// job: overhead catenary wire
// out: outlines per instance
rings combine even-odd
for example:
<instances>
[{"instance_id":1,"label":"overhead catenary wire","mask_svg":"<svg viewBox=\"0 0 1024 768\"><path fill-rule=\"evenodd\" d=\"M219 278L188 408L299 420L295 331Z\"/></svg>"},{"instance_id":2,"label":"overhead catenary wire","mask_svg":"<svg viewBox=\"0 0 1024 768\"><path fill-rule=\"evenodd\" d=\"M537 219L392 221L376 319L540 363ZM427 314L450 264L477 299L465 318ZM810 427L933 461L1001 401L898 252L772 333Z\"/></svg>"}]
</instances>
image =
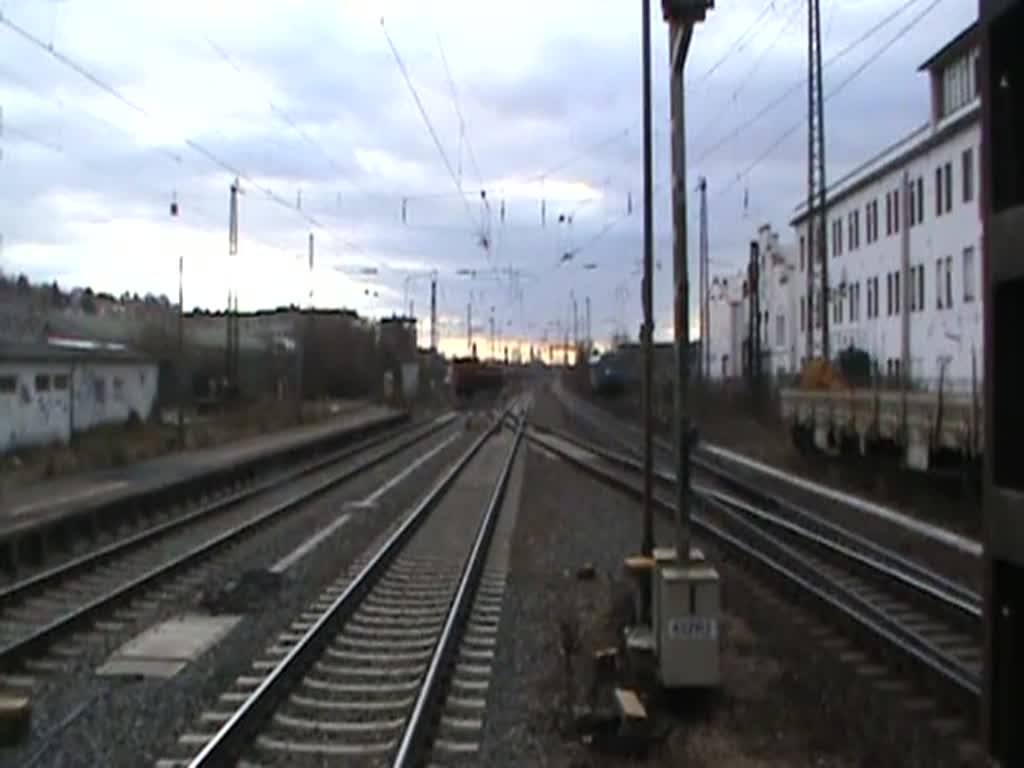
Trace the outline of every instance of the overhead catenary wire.
<instances>
[{"instance_id":1,"label":"overhead catenary wire","mask_svg":"<svg viewBox=\"0 0 1024 768\"><path fill-rule=\"evenodd\" d=\"M434 127L414 85L411 80L406 67L386 28L383 17L380 20L380 26L390 48L396 63L430 135L446 169L460 195L467 214L474 228L478 225L483 226L483 221L477 222L474 217L468 202L462 192L461 185Z\"/></svg>"},{"instance_id":2,"label":"overhead catenary wire","mask_svg":"<svg viewBox=\"0 0 1024 768\"><path fill-rule=\"evenodd\" d=\"M449 67L442 40L439 33L436 35L441 59L449 88L451 92L453 103L459 123L461 135L465 141L471 164L478 183L482 188L485 184L473 149L473 145L466 128L466 123L462 111L458 91Z\"/></svg>"},{"instance_id":3,"label":"overhead catenary wire","mask_svg":"<svg viewBox=\"0 0 1024 768\"><path fill-rule=\"evenodd\" d=\"M161 122L155 115L76 61L40 39L10 19L0 11L0 24L6 27L62 64L67 67L122 104L141 116L155 123ZM331 231L317 220L295 206L291 201L287 200L258 182L249 175L220 156L201 143L185 137L184 143L195 152L201 155L213 164L243 180L270 200L296 213L310 224L330 236L334 236ZM338 238L351 247L359 251L359 246L343 238Z\"/></svg>"},{"instance_id":4,"label":"overhead catenary wire","mask_svg":"<svg viewBox=\"0 0 1024 768\"><path fill-rule=\"evenodd\" d=\"M824 101L828 101L856 79L873 64L890 48L934 10L944 0L932 0L921 11L869 56L848 75L824 95ZM744 177L768 157L787 139L806 123L806 114L801 120L794 123L783 132L754 160L718 191L714 197L718 198L733 187Z\"/></svg>"},{"instance_id":5,"label":"overhead catenary wire","mask_svg":"<svg viewBox=\"0 0 1024 768\"><path fill-rule=\"evenodd\" d=\"M766 104L753 115L734 128L702 151L698 153L694 162L698 163L705 160L783 103L791 96L801 90L806 84L808 78L804 77L794 83L781 94ZM922 0L906 0L901 5L823 63L823 68L829 68L880 31L896 18Z\"/></svg>"},{"instance_id":6,"label":"overhead catenary wire","mask_svg":"<svg viewBox=\"0 0 1024 768\"><path fill-rule=\"evenodd\" d=\"M775 8L775 0L769 0L751 24L733 42L719 58L702 74L697 77L694 84L706 82L731 56L743 49L747 43L746 37L758 27L763 18Z\"/></svg>"},{"instance_id":7,"label":"overhead catenary wire","mask_svg":"<svg viewBox=\"0 0 1024 768\"><path fill-rule=\"evenodd\" d=\"M269 109L299 137L322 156L330 165L339 176L348 177L348 181L358 188L367 197L384 200L384 198L363 188L361 184L349 177L350 173L324 145L302 127L299 123L287 110L268 97L267 101ZM205 41L216 54L242 78L252 77L227 50L209 37L204 35Z\"/></svg>"},{"instance_id":8,"label":"overhead catenary wire","mask_svg":"<svg viewBox=\"0 0 1024 768\"><path fill-rule=\"evenodd\" d=\"M792 13L784 20L784 24L766 48L757 56L738 81L739 83L712 118L707 121L696 133L692 140L694 144L701 140L710 128L719 124L722 118L731 105L735 104L737 98L746 85L750 82L766 55L772 51L799 16L804 7L805 0L792 0Z\"/></svg>"}]
</instances>

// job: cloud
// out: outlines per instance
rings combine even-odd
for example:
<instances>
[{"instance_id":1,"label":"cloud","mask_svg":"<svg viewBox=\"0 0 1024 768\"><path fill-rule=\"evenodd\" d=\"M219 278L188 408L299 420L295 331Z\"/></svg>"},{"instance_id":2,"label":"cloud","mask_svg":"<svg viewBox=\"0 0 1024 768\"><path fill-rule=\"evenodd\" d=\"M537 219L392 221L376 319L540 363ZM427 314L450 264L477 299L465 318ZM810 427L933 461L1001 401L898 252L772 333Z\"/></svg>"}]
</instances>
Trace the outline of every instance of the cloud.
<instances>
[{"instance_id":1,"label":"cloud","mask_svg":"<svg viewBox=\"0 0 1024 768\"><path fill-rule=\"evenodd\" d=\"M313 282L315 302L378 314L401 310L408 274L438 270L445 330L463 318L467 301L494 305L511 336L540 338L568 321L569 292L591 297L594 335L640 326L638 264L642 251L640 14L629 4L527 2L503 7L457 1L362 3L254 0L241 15L234 4L192 0L166 4L98 0L88 4L7 3L6 16L122 93L141 110L131 108L8 29L0 28L0 94L5 126L0 192L1 269L118 292L176 293L177 254L186 256L186 303L222 307L230 283L236 285L245 309L301 301ZM788 217L806 189L805 127L758 160L805 112L803 88L710 154L707 150L805 75L804 18L800 0L779 0L771 10L760 0L739 0L714 10L695 32L686 69L690 259L696 254L697 174L707 176L712 263L728 268L746 258L746 241L768 220L789 240ZM826 105L829 177L841 175L925 120L928 88L915 66L971 20L973 10L940 6ZM655 8L652 34L654 146L655 314L670 318L671 240L666 29ZM892 8L888 2L866 0L825 10L825 59L858 37ZM235 173L243 174L239 257L227 257L228 188ZM826 89L846 76L898 27L894 24L826 70ZM431 123L425 125L382 30L380 16ZM429 305L429 280L409 281L409 295L421 315ZM471 280L457 270L504 268L503 279ZM306 252L309 231L315 234L316 267L311 281ZM167 214L172 196L181 204L178 221ZM379 269L373 277L353 273L362 266ZM561 213L572 214L572 225L557 223ZM658 337L671 332L659 319ZM577 256L559 265L566 250Z\"/></svg>"}]
</instances>

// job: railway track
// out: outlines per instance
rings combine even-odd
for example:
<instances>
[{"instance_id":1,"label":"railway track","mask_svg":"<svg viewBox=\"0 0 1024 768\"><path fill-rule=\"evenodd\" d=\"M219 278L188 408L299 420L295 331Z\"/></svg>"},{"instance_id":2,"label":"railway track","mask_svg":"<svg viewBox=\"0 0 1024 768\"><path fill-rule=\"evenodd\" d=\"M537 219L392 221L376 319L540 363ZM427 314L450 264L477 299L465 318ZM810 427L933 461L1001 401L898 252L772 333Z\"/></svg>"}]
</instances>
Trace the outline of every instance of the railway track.
<instances>
[{"instance_id":1,"label":"railway track","mask_svg":"<svg viewBox=\"0 0 1024 768\"><path fill-rule=\"evenodd\" d=\"M713 482L694 482L691 524L699 536L718 544L812 601L892 665L944 703L950 703L958 715L976 719L980 694L982 654L981 599L968 589L876 543L871 542L826 521L811 518L799 519L775 508L772 499L762 498L756 488L742 494ZM530 426L530 438L548 451L637 498L642 498L642 464L630 455L598 446L565 433ZM658 469L654 505L669 516L674 510L670 490L676 478L664 469Z\"/></svg>"},{"instance_id":2,"label":"railway track","mask_svg":"<svg viewBox=\"0 0 1024 768\"><path fill-rule=\"evenodd\" d=\"M447 414L428 423L388 432L302 464L237 491L203 503L199 507L0 589L0 692L13 688L22 694L35 683L32 674L60 672L62 658L77 655L73 635L82 628L118 629L136 615L127 603L164 583L167 578L199 564L276 521L283 520L287 514L329 490L428 438L451 423L455 414Z\"/></svg>"},{"instance_id":3,"label":"railway track","mask_svg":"<svg viewBox=\"0 0 1024 768\"><path fill-rule=\"evenodd\" d=\"M178 753L158 761L160 768L257 764L320 765L329 760L359 765L457 764L473 757L477 749L504 588L503 548L511 534L511 515L500 513L524 427L521 418L513 418L514 436L505 430L507 411L495 419L370 556L356 563L308 607L235 685L178 740Z\"/></svg>"}]
</instances>

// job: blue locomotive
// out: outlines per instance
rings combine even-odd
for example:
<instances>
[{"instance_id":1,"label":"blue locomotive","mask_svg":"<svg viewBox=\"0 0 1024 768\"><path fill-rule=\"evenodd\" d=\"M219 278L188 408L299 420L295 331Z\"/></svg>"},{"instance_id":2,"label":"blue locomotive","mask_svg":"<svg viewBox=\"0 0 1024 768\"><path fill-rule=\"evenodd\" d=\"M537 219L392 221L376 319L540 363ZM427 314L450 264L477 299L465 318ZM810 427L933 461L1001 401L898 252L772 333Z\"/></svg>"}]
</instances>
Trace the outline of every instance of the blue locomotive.
<instances>
[{"instance_id":1,"label":"blue locomotive","mask_svg":"<svg viewBox=\"0 0 1024 768\"><path fill-rule=\"evenodd\" d=\"M626 366L622 355L613 350L599 354L595 351L590 360L589 367L589 374L591 390L596 394L605 396L621 394L626 389Z\"/></svg>"}]
</instances>

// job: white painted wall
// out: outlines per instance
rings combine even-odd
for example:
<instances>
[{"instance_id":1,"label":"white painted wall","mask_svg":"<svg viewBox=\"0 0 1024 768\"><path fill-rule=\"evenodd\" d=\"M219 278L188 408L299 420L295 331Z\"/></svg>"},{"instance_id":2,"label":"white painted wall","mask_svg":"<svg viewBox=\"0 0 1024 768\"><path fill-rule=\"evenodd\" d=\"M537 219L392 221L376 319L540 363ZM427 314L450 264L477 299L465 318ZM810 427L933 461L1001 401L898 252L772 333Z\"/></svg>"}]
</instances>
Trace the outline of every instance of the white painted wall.
<instances>
[{"instance_id":1,"label":"white painted wall","mask_svg":"<svg viewBox=\"0 0 1024 768\"><path fill-rule=\"evenodd\" d=\"M712 279L709 291L709 309L708 328L710 357L710 379L734 378L742 373L742 341L746 333L746 313L742 297L742 287L746 276L744 271L738 271L730 274L717 276Z\"/></svg>"},{"instance_id":2,"label":"white painted wall","mask_svg":"<svg viewBox=\"0 0 1024 768\"><path fill-rule=\"evenodd\" d=\"M133 412L142 420L149 417L155 405L158 386L158 369L155 364L141 363L81 362L76 364L9 361L0 363L0 385L15 380L14 392L0 386L0 452L15 448L68 440L72 430L80 432L99 425L127 422Z\"/></svg>"},{"instance_id":3,"label":"white painted wall","mask_svg":"<svg viewBox=\"0 0 1024 768\"><path fill-rule=\"evenodd\" d=\"M900 187L904 168L912 181L921 176L924 190L924 220L910 229L910 266L924 266L924 308L911 312L910 335L911 375L919 384L936 387L942 359L949 359L945 387L961 391L971 390L972 351L977 353L978 378L980 383L982 343L980 177L980 125L975 121L934 147L913 158L829 208L828 241L829 281L833 293L841 283L860 285L859 320L850 321L850 296L838 299L843 303L842 322L837 322L834 306L830 310L830 346L833 354L852 343L868 351L885 374L888 361L902 358L901 320L905 302L901 294L900 314L888 312L887 275L901 271L901 227L906 225L901 211L900 233L886 234L885 194ZM949 162L952 170L952 210L936 216L936 168ZM945 294L940 310L937 299L937 260L942 258L944 270L947 256L952 264L952 306L947 306ZM876 199L879 206L879 239L869 245L865 233L865 206ZM970 148L973 157L972 200L963 201L962 152ZM867 316L867 280L878 277L879 307L878 317ZM850 251L848 239L848 214L860 210L860 247ZM832 253L831 222L838 216L843 223L844 247L840 256ZM795 305L805 290L806 272L800 271L793 283ZM806 338L801 332L797 341L800 356L806 355ZM798 240L807 228L802 223L795 228ZM973 254L965 268L965 251L969 248ZM973 287L973 300L967 301L967 287ZM815 344L815 354L820 353L820 332Z\"/></svg>"}]
</instances>

